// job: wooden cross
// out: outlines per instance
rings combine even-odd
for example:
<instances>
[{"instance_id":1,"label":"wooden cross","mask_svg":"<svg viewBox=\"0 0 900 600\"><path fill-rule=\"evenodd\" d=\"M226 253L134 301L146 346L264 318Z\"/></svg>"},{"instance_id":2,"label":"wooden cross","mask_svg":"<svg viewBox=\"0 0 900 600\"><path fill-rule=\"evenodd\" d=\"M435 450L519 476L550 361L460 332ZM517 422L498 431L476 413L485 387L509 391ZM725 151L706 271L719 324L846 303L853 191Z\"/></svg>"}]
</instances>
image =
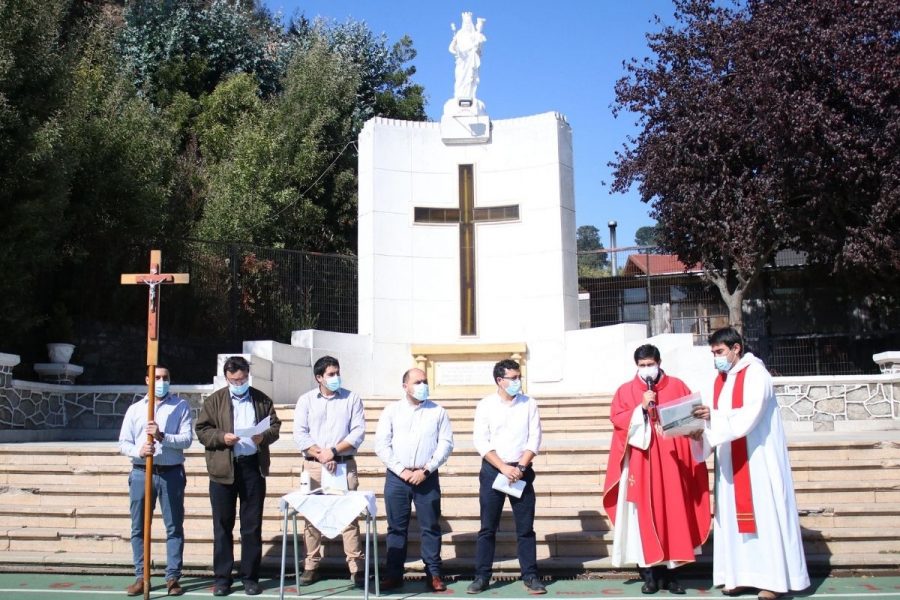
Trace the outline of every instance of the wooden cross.
<instances>
[{"instance_id":1,"label":"wooden cross","mask_svg":"<svg viewBox=\"0 0 900 600\"><path fill-rule=\"evenodd\" d=\"M145 284L149 286L147 345L148 389L148 409L147 419L148 423L155 420L155 380L158 357L160 297L160 286L167 284L189 284L189 275L180 273L172 274L161 273L161 251L151 249L149 274L121 274L121 284ZM144 521L144 551L143 590L145 600L149 600L151 561L150 562L153 487L153 455L149 453L146 457L145 476ZM147 441L153 443L153 437L148 435Z\"/></svg>"},{"instance_id":2,"label":"wooden cross","mask_svg":"<svg viewBox=\"0 0 900 600\"><path fill-rule=\"evenodd\" d=\"M474 229L475 223L514 221L519 219L519 205L511 205L484 207L476 207L474 200L474 164L462 164L458 166L459 176L459 208L414 207L414 223L449 224L459 224L460 282L460 333L464 336L476 336L475 285L475 252Z\"/></svg>"}]
</instances>

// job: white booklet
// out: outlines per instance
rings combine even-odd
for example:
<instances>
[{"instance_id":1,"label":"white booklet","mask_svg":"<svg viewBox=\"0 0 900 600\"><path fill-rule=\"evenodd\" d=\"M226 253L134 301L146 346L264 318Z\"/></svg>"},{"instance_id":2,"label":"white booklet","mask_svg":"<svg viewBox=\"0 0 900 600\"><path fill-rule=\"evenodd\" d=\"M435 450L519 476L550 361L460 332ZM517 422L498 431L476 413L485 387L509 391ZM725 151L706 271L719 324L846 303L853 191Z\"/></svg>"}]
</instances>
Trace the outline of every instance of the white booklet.
<instances>
[{"instance_id":1,"label":"white booklet","mask_svg":"<svg viewBox=\"0 0 900 600\"><path fill-rule=\"evenodd\" d=\"M493 489L500 491L520 499L526 485L526 481L520 479L514 483L510 483L509 478L502 473L499 472L492 485Z\"/></svg>"},{"instance_id":2,"label":"white booklet","mask_svg":"<svg viewBox=\"0 0 900 600\"><path fill-rule=\"evenodd\" d=\"M684 436L705 428L706 424L705 420L694 417L692 413L694 409L702 405L702 400L699 391L670 402L656 407L660 426L665 437Z\"/></svg>"},{"instance_id":3,"label":"white booklet","mask_svg":"<svg viewBox=\"0 0 900 600\"><path fill-rule=\"evenodd\" d=\"M336 463L334 473L329 472L323 465L321 472L321 487L326 494L340 494L348 491L347 471L347 467L346 463Z\"/></svg>"},{"instance_id":4,"label":"white booklet","mask_svg":"<svg viewBox=\"0 0 900 600\"><path fill-rule=\"evenodd\" d=\"M269 416L267 416L255 426L247 428L236 429L234 433L241 438L251 438L255 435L263 434L271 425Z\"/></svg>"}]
</instances>

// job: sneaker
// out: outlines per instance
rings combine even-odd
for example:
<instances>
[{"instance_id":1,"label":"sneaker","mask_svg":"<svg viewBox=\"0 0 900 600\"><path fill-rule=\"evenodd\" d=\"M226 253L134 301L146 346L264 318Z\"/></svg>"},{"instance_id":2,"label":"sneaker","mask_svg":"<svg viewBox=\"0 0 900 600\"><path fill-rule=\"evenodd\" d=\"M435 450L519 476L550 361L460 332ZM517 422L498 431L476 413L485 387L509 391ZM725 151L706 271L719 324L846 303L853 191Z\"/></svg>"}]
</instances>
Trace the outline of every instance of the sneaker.
<instances>
[{"instance_id":1,"label":"sneaker","mask_svg":"<svg viewBox=\"0 0 900 600\"><path fill-rule=\"evenodd\" d=\"M126 588L126 594L129 596L137 596L143 594L143 577L136 579L133 583Z\"/></svg>"},{"instance_id":2,"label":"sneaker","mask_svg":"<svg viewBox=\"0 0 900 600\"><path fill-rule=\"evenodd\" d=\"M466 592L468 594L477 594L482 592L488 589L489 585L488 581L482 578L477 578L467 587Z\"/></svg>"},{"instance_id":3,"label":"sneaker","mask_svg":"<svg viewBox=\"0 0 900 600\"><path fill-rule=\"evenodd\" d=\"M539 578L535 576L523 579L524 588L525 587L529 594L536 595L546 594L547 592L546 588Z\"/></svg>"},{"instance_id":4,"label":"sneaker","mask_svg":"<svg viewBox=\"0 0 900 600\"><path fill-rule=\"evenodd\" d=\"M299 579L298 584L301 586L307 586L319 580L320 577L316 569L308 569L304 570Z\"/></svg>"},{"instance_id":5,"label":"sneaker","mask_svg":"<svg viewBox=\"0 0 900 600\"><path fill-rule=\"evenodd\" d=\"M178 578L173 578L166 581L167 593L170 596L180 596L184 594L184 589L180 586Z\"/></svg>"}]
</instances>

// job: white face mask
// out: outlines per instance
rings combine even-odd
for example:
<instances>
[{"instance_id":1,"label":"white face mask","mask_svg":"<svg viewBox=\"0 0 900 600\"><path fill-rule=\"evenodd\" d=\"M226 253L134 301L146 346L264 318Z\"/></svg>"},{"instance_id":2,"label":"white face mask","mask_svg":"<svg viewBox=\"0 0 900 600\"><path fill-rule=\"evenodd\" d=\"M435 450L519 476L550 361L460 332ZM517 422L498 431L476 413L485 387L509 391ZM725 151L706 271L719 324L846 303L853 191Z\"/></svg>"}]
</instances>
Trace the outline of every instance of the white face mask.
<instances>
[{"instance_id":1,"label":"white face mask","mask_svg":"<svg viewBox=\"0 0 900 600\"><path fill-rule=\"evenodd\" d=\"M656 364L651 366L646 366L638 367L637 373L639 378L646 382L647 381L655 382L659 375L659 368Z\"/></svg>"},{"instance_id":2,"label":"white face mask","mask_svg":"<svg viewBox=\"0 0 900 600\"><path fill-rule=\"evenodd\" d=\"M428 384L423 382L413 386L411 395L419 402L423 402L428 399L429 391Z\"/></svg>"}]
</instances>

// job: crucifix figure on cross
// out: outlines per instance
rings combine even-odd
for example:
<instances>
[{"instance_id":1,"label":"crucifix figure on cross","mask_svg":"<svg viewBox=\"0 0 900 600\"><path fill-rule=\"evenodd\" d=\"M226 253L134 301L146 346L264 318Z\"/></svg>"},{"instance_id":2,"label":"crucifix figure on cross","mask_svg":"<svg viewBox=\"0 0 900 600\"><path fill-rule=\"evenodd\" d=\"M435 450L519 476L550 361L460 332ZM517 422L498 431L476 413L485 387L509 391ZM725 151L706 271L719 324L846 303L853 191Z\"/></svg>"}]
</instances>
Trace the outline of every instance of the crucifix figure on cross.
<instances>
[{"instance_id":1,"label":"crucifix figure on cross","mask_svg":"<svg viewBox=\"0 0 900 600\"><path fill-rule=\"evenodd\" d=\"M414 223L459 224L460 324L460 336L474 336L477 332L475 302L475 224L481 222L493 222L514 221L519 219L519 205L510 205L483 207L476 207L474 199L474 164L460 164L458 168L459 186L459 208L414 207Z\"/></svg>"},{"instance_id":2,"label":"crucifix figure on cross","mask_svg":"<svg viewBox=\"0 0 900 600\"><path fill-rule=\"evenodd\" d=\"M144 284L149 286L147 345L148 389L148 408L147 423L154 421L156 368L158 361L160 286L167 284L189 284L189 275L182 273L166 274L161 272L161 250L151 250L149 274L121 274L121 284ZM149 453L146 457L146 474L144 497L144 555L143 559L144 599L149 600L150 588L150 561L153 483L153 455ZM147 438L150 443L154 441L152 436L148 435Z\"/></svg>"}]
</instances>

